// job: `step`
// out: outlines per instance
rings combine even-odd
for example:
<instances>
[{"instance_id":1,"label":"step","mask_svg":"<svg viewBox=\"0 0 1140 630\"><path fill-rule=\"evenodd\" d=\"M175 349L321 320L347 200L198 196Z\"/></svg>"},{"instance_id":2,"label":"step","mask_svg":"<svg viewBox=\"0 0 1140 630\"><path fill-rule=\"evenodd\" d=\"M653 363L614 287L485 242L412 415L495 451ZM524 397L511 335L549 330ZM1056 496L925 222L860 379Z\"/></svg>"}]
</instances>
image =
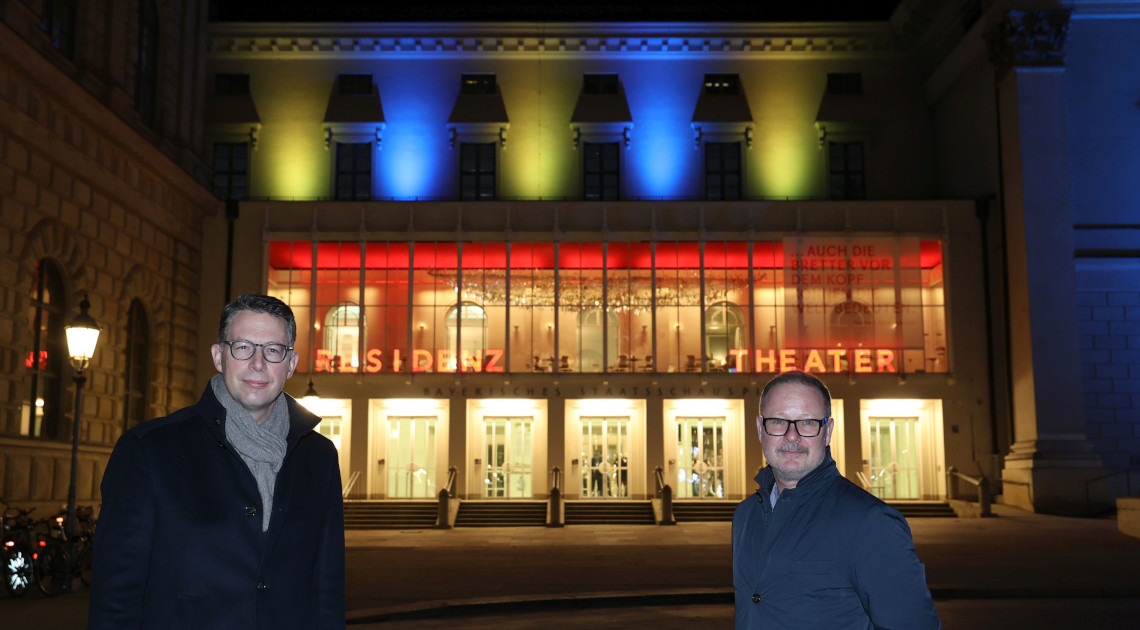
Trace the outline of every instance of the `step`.
<instances>
[{"instance_id":1,"label":"step","mask_svg":"<svg viewBox=\"0 0 1140 630\"><path fill-rule=\"evenodd\" d=\"M461 502L456 516L455 527L502 527L525 526L546 526L547 503L543 501L524 500L516 501L486 501L477 500Z\"/></svg>"},{"instance_id":2,"label":"step","mask_svg":"<svg viewBox=\"0 0 1140 630\"><path fill-rule=\"evenodd\" d=\"M346 501L344 505L345 529L419 529L435 527L438 513L438 503L434 501Z\"/></svg>"},{"instance_id":3,"label":"step","mask_svg":"<svg viewBox=\"0 0 1140 630\"><path fill-rule=\"evenodd\" d=\"M947 502L933 501L887 501L887 503L896 509L906 518L952 518L957 515Z\"/></svg>"},{"instance_id":4,"label":"step","mask_svg":"<svg viewBox=\"0 0 1140 630\"><path fill-rule=\"evenodd\" d=\"M673 506L674 519L678 522L726 522L731 521L735 509L739 502L735 501L674 501Z\"/></svg>"},{"instance_id":5,"label":"step","mask_svg":"<svg viewBox=\"0 0 1140 630\"><path fill-rule=\"evenodd\" d=\"M654 525L656 521L651 502L647 501L567 501L564 505L564 521L566 525L609 524Z\"/></svg>"}]
</instances>

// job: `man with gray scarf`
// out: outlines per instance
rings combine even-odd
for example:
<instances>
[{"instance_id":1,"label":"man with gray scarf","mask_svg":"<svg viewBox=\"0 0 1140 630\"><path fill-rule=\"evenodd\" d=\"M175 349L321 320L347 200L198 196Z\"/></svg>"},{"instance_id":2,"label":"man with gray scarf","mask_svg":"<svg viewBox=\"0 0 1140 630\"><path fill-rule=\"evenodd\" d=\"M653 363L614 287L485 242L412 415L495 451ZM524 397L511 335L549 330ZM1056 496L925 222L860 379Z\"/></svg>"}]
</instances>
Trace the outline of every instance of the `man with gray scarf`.
<instances>
[{"instance_id":1,"label":"man with gray scarf","mask_svg":"<svg viewBox=\"0 0 1140 630\"><path fill-rule=\"evenodd\" d=\"M103 503L94 543L94 567L88 628L95 628L344 629L345 623L344 538L340 477L336 448L313 428L321 421L281 390L297 366L295 318L289 306L268 295L243 295L224 308L220 319L218 340L210 349L216 371L197 404L131 429L117 442L101 484Z\"/></svg>"}]
</instances>

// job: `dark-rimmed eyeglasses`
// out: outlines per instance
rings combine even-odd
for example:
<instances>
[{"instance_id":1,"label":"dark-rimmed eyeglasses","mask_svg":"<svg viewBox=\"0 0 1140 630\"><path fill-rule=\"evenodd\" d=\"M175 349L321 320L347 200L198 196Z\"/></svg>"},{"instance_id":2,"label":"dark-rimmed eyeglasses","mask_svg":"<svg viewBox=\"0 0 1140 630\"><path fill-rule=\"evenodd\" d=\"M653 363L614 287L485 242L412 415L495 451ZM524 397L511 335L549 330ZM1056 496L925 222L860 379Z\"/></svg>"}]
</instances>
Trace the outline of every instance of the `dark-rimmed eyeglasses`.
<instances>
[{"instance_id":1,"label":"dark-rimmed eyeglasses","mask_svg":"<svg viewBox=\"0 0 1140 630\"><path fill-rule=\"evenodd\" d=\"M780 418L762 418L763 426L766 433L771 436L778 437L786 435L789 429L789 425L793 425L798 435L802 437L816 437L828 420L828 418L791 420Z\"/></svg>"},{"instance_id":2,"label":"dark-rimmed eyeglasses","mask_svg":"<svg viewBox=\"0 0 1140 630\"><path fill-rule=\"evenodd\" d=\"M275 343L257 344L249 341L239 340L226 341L220 342L229 346L231 356L236 360L244 361L251 359L258 348L262 348L262 356L267 363L282 363L294 348L283 344Z\"/></svg>"}]
</instances>

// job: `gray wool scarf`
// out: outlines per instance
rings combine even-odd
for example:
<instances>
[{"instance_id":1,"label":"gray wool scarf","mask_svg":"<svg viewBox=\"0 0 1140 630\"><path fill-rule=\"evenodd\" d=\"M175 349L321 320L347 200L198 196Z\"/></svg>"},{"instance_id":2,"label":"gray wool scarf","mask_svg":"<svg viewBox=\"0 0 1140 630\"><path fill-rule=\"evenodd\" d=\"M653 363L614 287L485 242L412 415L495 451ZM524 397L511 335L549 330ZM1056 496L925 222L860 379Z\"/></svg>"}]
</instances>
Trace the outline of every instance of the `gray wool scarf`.
<instances>
[{"instance_id":1,"label":"gray wool scarf","mask_svg":"<svg viewBox=\"0 0 1140 630\"><path fill-rule=\"evenodd\" d=\"M262 501L262 526L263 532L268 530L272 510L273 494L276 477L281 467L286 453L288 432L290 427L287 403L284 396L279 396L265 421L259 425L253 418L251 414L234 399L226 388L223 375L217 374L211 380L212 389L216 397L226 410L225 434L228 441L239 454L255 478Z\"/></svg>"}]
</instances>

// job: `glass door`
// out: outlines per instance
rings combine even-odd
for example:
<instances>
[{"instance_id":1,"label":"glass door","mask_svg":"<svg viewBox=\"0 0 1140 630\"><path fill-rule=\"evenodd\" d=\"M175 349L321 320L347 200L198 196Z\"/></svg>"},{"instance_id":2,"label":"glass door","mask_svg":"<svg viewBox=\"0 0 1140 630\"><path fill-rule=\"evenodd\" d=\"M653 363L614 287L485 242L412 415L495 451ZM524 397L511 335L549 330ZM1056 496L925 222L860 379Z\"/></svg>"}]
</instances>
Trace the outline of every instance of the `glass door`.
<instances>
[{"instance_id":1,"label":"glass door","mask_svg":"<svg viewBox=\"0 0 1140 630\"><path fill-rule=\"evenodd\" d=\"M725 417L693 417L677 416L677 442L676 459L678 467L677 497L687 499L713 499L724 498L724 478L725 470L724 439Z\"/></svg>"},{"instance_id":2,"label":"glass door","mask_svg":"<svg viewBox=\"0 0 1140 630\"><path fill-rule=\"evenodd\" d=\"M436 498L436 416L389 416L388 422L389 436L387 443L387 497L391 499Z\"/></svg>"},{"instance_id":3,"label":"glass door","mask_svg":"<svg viewBox=\"0 0 1140 630\"><path fill-rule=\"evenodd\" d=\"M529 417L484 417L484 438L486 462L483 498L529 498L533 496L532 477L533 419Z\"/></svg>"},{"instance_id":4,"label":"glass door","mask_svg":"<svg viewBox=\"0 0 1140 630\"><path fill-rule=\"evenodd\" d=\"M918 459L918 417L868 417L870 453L870 477L872 494L882 499L919 499L921 494Z\"/></svg>"},{"instance_id":5,"label":"glass door","mask_svg":"<svg viewBox=\"0 0 1140 630\"><path fill-rule=\"evenodd\" d=\"M628 481L629 459L629 417L592 417L582 416L580 420L581 428L580 459L582 463L581 494L582 498L627 498L629 494Z\"/></svg>"}]
</instances>

